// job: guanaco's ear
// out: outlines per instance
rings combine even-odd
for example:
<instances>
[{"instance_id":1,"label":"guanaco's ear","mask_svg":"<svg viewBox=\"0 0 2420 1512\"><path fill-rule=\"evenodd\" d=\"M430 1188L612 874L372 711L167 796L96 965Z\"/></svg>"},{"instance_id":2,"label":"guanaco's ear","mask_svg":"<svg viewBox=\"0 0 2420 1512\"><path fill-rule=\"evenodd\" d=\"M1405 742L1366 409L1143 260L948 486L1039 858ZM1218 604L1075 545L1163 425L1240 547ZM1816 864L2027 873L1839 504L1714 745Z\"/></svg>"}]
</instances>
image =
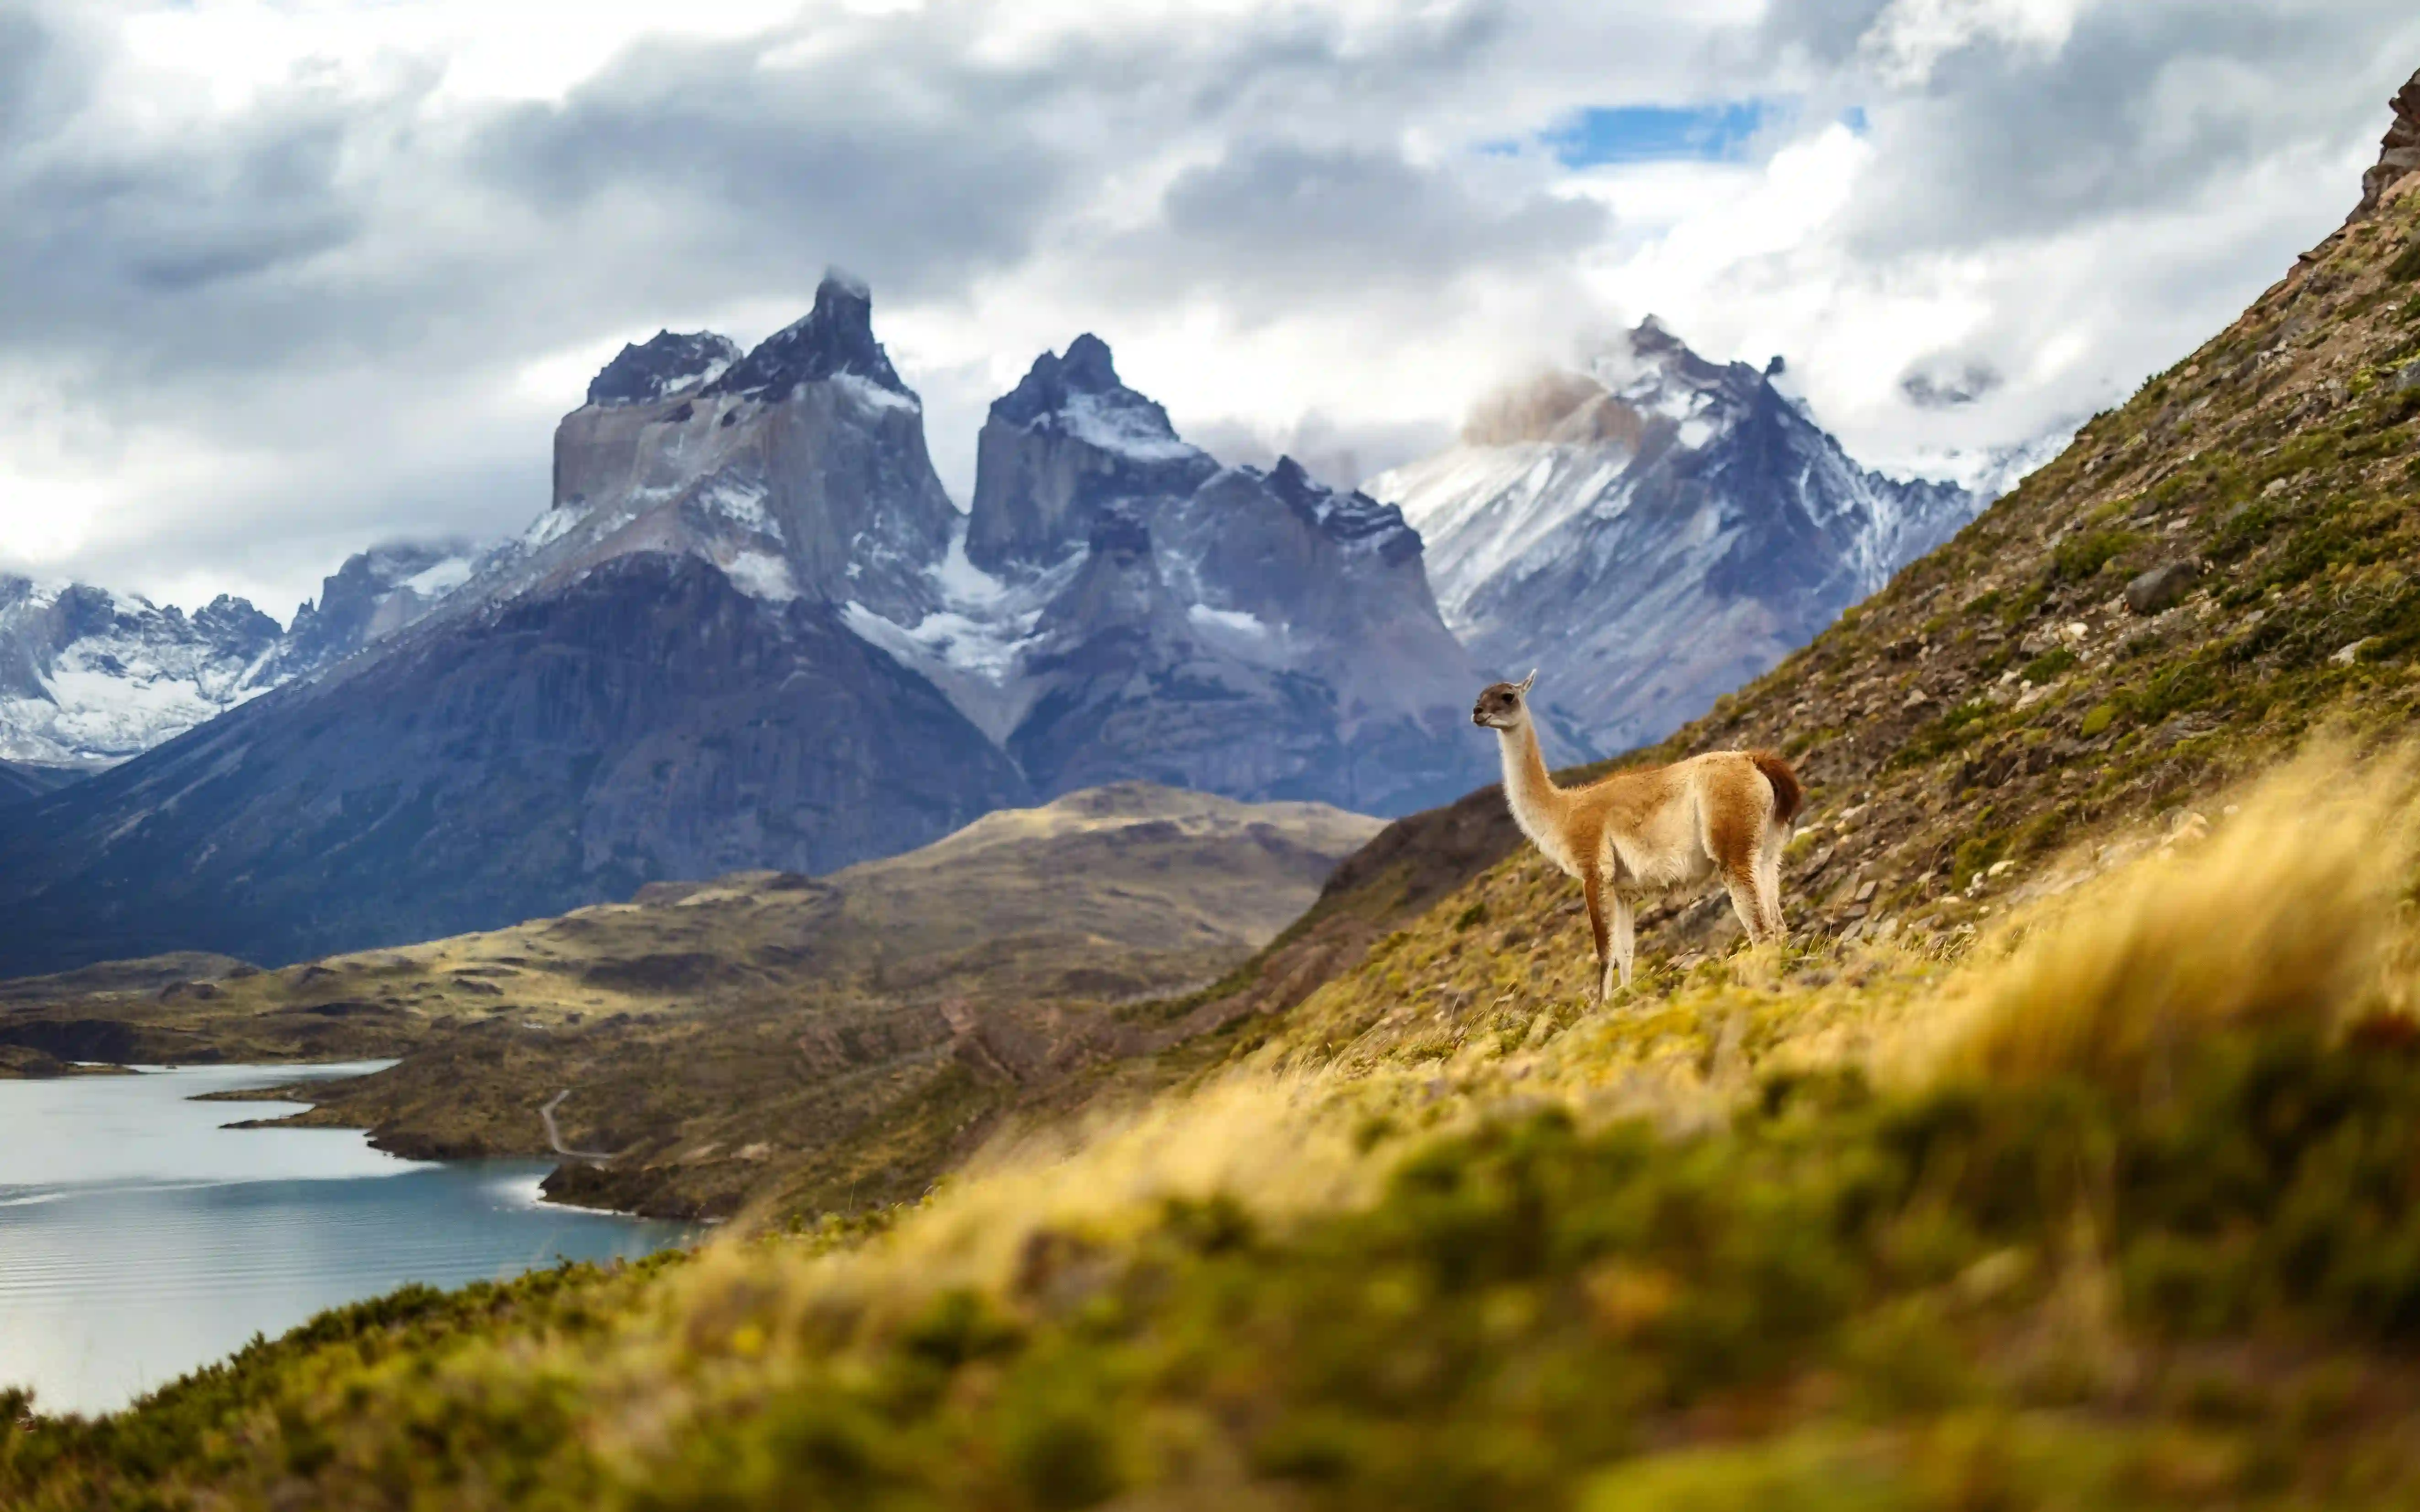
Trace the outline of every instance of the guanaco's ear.
<instances>
[{"instance_id":1,"label":"guanaco's ear","mask_svg":"<svg viewBox=\"0 0 2420 1512\"><path fill-rule=\"evenodd\" d=\"M1517 690L1525 695L1528 692L1535 681L1538 671L1534 669L1517 687Z\"/></svg>"}]
</instances>

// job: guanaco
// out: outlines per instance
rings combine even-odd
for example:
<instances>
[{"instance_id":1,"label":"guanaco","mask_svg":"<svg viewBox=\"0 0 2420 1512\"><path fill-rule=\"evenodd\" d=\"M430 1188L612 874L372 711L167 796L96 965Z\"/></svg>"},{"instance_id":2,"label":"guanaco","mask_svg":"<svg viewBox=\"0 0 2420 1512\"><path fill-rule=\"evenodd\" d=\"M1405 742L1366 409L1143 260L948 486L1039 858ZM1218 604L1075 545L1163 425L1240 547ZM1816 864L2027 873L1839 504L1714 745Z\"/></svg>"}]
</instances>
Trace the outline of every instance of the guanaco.
<instances>
[{"instance_id":1,"label":"guanaco","mask_svg":"<svg viewBox=\"0 0 2420 1512\"><path fill-rule=\"evenodd\" d=\"M1779 897L1780 857L1805 794L1788 761L1771 751L1719 751L1660 766L1619 771L1581 787L1559 788L1547 772L1527 699L1538 674L1533 671L1523 682L1493 684L1479 696L1471 717L1499 734L1506 798L1520 829L1561 870L1582 883L1600 967L1597 998L1600 1007L1610 996L1616 974L1623 990L1631 984L1634 952L1632 893L1693 885L1720 871L1736 912L1752 944L1785 934Z\"/></svg>"}]
</instances>

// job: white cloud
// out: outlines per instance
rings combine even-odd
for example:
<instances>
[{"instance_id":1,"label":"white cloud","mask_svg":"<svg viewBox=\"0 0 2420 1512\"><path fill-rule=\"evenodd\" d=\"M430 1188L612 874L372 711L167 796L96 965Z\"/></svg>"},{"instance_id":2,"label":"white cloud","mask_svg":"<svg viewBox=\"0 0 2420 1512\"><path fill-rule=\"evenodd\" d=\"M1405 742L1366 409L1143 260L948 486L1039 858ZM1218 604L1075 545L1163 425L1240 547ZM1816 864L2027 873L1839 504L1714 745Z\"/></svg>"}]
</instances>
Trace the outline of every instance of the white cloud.
<instances>
[{"instance_id":1,"label":"white cloud","mask_svg":"<svg viewBox=\"0 0 2420 1512\"><path fill-rule=\"evenodd\" d=\"M1060 0L732 0L706 8L612 0L566 11L467 0L198 0L191 6L0 0L0 563L191 602L228 588L283 614L349 551L393 534L515 532L544 507L551 425L618 345L666 326L759 338L797 316L828 261L865 272L894 362L923 395L935 460L963 500L984 409L1042 351L1094 330L1178 422L1241 454L1291 445L1334 471L1449 432L1478 392L1652 310L1714 359L1789 357L1794 381L1860 456L1893 464L2016 440L2107 402L2226 321L2352 204L2392 88L2420 59L2420 23L2403 0L2274 0L2217 10L2195 0L1466 0L1105 4ZM1745 158L1565 168L1544 141L1585 107L1771 103Z\"/></svg>"},{"instance_id":2,"label":"white cloud","mask_svg":"<svg viewBox=\"0 0 2420 1512\"><path fill-rule=\"evenodd\" d=\"M2054 54L2071 34L2083 0L1891 0L1860 40L1859 50L1883 81L1900 88L1929 84L1936 66L1947 55L1976 46L2004 45Z\"/></svg>"}]
</instances>

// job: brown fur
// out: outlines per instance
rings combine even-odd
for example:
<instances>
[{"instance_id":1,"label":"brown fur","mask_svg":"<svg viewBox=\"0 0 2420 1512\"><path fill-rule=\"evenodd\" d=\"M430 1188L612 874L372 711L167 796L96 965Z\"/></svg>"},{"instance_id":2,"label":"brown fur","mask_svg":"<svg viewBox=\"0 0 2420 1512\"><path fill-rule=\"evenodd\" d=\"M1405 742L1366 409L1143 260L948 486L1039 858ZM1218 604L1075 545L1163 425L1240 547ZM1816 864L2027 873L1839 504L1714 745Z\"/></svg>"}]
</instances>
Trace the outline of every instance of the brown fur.
<instances>
[{"instance_id":1,"label":"brown fur","mask_svg":"<svg viewBox=\"0 0 2420 1512\"><path fill-rule=\"evenodd\" d=\"M1775 817L1783 824L1792 823L1803 808L1804 789L1793 769L1783 756L1769 750L1755 750L1747 753L1750 760L1772 786L1775 797Z\"/></svg>"},{"instance_id":2,"label":"brown fur","mask_svg":"<svg viewBox=\"0 0 2420 1512\"><path fill-rule=\"evenodd\" d=\"M1752 943L1784 935L1778 891L1779 853L1803 802L1804 791L1788 763L1773 752L1716 751L1663 766L1622 770L1578 788L1559 788L1547 772L1526 703L1529 683L1494 685L1480 695L1473 722L1497 731L1501 740L1507 800L1522 829L1552 861L1582 882L1601 965L1599 1000L1609 995L1615 974L1628 985L1633 949L1631 895L1721 878Z\"/></svg>"}]
</instances>

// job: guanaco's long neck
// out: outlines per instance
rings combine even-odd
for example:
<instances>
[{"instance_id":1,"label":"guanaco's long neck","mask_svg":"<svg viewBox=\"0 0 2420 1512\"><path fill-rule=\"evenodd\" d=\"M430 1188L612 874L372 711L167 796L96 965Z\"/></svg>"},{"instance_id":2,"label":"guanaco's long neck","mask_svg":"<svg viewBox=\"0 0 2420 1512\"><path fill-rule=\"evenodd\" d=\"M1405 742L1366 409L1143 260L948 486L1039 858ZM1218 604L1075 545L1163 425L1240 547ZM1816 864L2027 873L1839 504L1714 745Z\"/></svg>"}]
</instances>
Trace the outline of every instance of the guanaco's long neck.
<instances>
[{"instance_id":1,"label":"guanaco's long neck","mask_svg":"<svg viewBox=\"0 0 2420 1512\"><path fill-rule=\"evenodd\" d=\"M1554 783L1545 765L1532 720L1525 717L1514 728L1498 731L1503 770L1503 785L1513 817L1533 841L1552 852L1561 840L1558 824L1564 807L1564 795Z\"/></svg>"}]
</instances>

